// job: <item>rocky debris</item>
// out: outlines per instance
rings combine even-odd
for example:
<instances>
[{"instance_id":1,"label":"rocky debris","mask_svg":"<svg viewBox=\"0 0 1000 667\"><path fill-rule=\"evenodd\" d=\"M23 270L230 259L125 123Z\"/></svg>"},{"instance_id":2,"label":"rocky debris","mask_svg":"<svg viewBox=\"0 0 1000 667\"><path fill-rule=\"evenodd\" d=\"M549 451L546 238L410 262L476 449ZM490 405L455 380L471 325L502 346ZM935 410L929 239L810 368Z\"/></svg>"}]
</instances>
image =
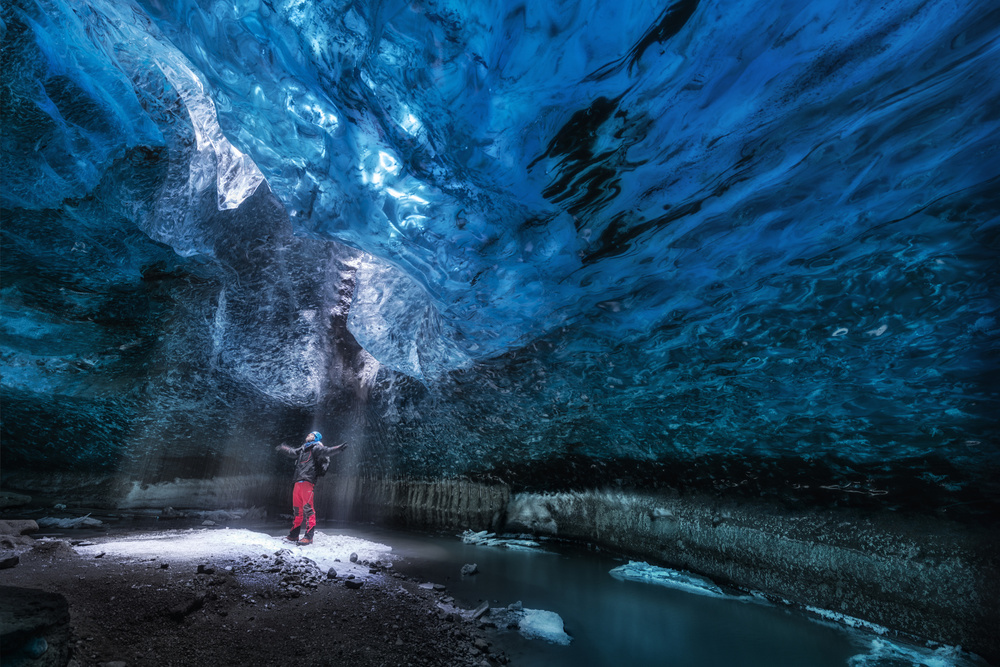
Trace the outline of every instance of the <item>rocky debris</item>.
<instances>
[{"instance_id":1,"label":"rocky debris","mask_svg":"<svg viewBox=\"0 0 1000 667\"><path fill-rule=\"evenodd\" d=\"M337 572L334 567L330 567L328 570L326 575L328 579L335 579L337 576Z\"/></svg>"},{"instance_id":2,"label":"rocky debris","mask_svg":"<svg viewBox=\"0 0 1000 667\"><path fill-rule=\"evenodd\" d=\"M20 664L62 666L68 662L71 650L70 641L71 636L69 604L62 595L35 589L6 586L0 586L0 644L3 648L3 664Z\"/></svg>"},{"instance_id":3,"label":"rocky debris","mask_svg":"<svg viewBox=\"0 0 1000 667\"><path fill-rule=\"evenodd\" d=\"M202 522L201 526L213 526L217 525L215 521L210 520L206 520Z\"/></svg>"},{"instance_id":4,"label":"rocky debris","mask_svg":"<svg viewBox=\"0 0 1000 667\"><path fill-rule=\"evenodd\" d=\"M80 558L79 554L73 549L67 541L56 539L49 540L47 539L35 542L30 551L27 552L26 557L52 559L61 558L76 559Z\"/></svg>"},{"instance_id":5,"label":"rocky debris","mask_svg":"<svg viewBox=\"0 0 1000 667\"><path fill-rule=\"evenodd\" d=\"M194 596L194 597L175 606L168 610L167 615L173 620L177 622L183 621L185 617L201 608L204 604L206 599L206 593L200 592Z\"/></svg>"},{"instance_id":6,"label":"rocky debris","mask_svg":"<svg viewBox=\"0 0 1000 667\"><path fill-rule=\"evenodd\" d=\"M356 552L352 552L349 559L351 563L357 563L359 558L357 553Z\"/></svg>"},{"instance_id":7,"label":"rocky debris","mask_svg":"<svg viewBox=\"0 0 1000 667\"><path fill-rule=\"evenodd\" d=\"M360 589L364 583L363 580L355 579L348 579L344 581L346 588L353 589Z\"/></svg>"},{"instance_id":8,"label":"rocky debris","mask_svg":"<svg viewBox=\"0 0 1000 667\"><path fill-rule=\"evenodd\" d=\"M215 574L215 567L210 564L199 564L197 567L197 574Z\"/></svg>"},{"instance_id":9,"label":"rocky debris","mask_svg":"<svg viewBox=\"0 0 1000 667\"><path fill-rule=\"evenodd\" d=\"M464 576L468 576L477 574L479 572L477 564L473 563L471 564L464 564L461 569L461 574Z\"/></svg>"},{"instance_id":10,"label":"rocky debris","mask_svg":"<svg viewBox=\"0 0 1000 667\"><path fill-rule=\"evenodd\" d=\"M18 565L20 561L20 557L17 555L11 555L13 556L3 557L0 561L0 569L8 569L14 567Z\"/></svg>"},{"instance_id":11,"label":"rocky debris","mask_svg":"<svg viewBox=\"0 0 1000 667\"><path fill-rule=\"evenodd\" d=\"M523 603L519 600L507 606L507 611L515 612L519 612L523 610Z\"/></svg>"}]
</instances>

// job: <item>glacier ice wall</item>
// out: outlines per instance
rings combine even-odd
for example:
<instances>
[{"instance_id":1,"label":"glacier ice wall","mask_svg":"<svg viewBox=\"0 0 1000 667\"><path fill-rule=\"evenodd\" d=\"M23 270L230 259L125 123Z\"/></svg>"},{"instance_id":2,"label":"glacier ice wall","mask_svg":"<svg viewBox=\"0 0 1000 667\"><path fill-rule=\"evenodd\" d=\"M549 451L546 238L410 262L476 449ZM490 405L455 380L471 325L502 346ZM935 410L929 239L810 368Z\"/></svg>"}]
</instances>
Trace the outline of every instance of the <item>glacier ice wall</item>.
<instances>
[{"instance_id":1,"label":"glacier ice wall","mask_svg":"<svg viewBox=\"0 0 1000 667\"><path fill-rule=\"evenodd\" d=\"M997 287L1000 91L1000 12L971 1L783 2L762 9L745 2L349 2L162 0L17 0L0 8L3 66L3 373L5 452L21 461L66 456L55 443L69 437L89 440L70 456L114 466L123 457L146 469L149 448L206 452L246 467L246 455L300 423L319 422L367 442L360 464L432 473L500 472L555 459L601 479L592 461L687 462L724 485L748 481L740 462L777 461L774 478L825 459L823 473L801 473L811 484L881 494L877 478L904 469L938 489L960 489L962 474L988 480L997 467Z\"/></svg>"}]
</instances>

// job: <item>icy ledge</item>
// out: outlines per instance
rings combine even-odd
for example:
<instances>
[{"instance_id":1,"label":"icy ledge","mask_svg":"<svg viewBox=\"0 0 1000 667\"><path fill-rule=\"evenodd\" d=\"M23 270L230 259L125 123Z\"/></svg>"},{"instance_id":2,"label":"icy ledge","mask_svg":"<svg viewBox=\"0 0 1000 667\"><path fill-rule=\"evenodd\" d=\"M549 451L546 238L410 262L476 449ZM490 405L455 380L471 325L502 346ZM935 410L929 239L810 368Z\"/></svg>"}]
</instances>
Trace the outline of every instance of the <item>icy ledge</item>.
<instances>
[{"instance_id":1,"label":"icy ledge","mask_svg":"<svg viewBox=\"0 0 1000 667\"><path fill-rule=\"evenodd\" d=\"M722 590L708 579L691 574L669 569L652 566L644 562L631 561L627 564L610 570L610 576L620 580L628 580L654 584L676 589L695 594L721 598L728 597Z\"/></svg>"}]
</instances>

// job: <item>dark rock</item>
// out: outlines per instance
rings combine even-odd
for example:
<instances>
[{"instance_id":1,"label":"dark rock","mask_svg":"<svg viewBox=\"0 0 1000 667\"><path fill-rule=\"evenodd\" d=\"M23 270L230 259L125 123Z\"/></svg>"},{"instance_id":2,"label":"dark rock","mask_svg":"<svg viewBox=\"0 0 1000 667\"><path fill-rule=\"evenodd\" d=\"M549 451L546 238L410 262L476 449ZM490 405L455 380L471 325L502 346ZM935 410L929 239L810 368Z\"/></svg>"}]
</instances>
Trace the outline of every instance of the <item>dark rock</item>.
<instances>
[{"instance_id":1,"label":"dark rock","mask_svg":"<svg viewBox=\"0 0 1000 667\"><path fill-rule=\"evenodd\" d=\"M160 564L160 569L168 569L170 564L165 562Z\"/></svg>"},{"instance_id":2,"label":"dark rock","mask_svg":"<svg viewBox=\"0 0 1000 667\"><path fill-rule=\"evenodd\" d=\"M106 554L107 553L102 551L95 555L94 558L97 559L104 557Z\"/></svg>"},{"instance_id":3,"label":"dark rock","mask_svg":"<svg viewBox=\"0 0 1000 667\"><path fill-rule=\"evenodd\" d=\"M199 564L197 570L197 574L213 574L215 571L215 567L209 564Z\"/></svg>"},{"instance_id":4,"label":"dark rock","mask_svg":"<svg viewBox=\"0 0 1000 667\"><path fill-rule=\"evenodd\" d=\"M483 653L488 652L489 646L488 642L481 638L477 638L473 643L476 649Z\"/></svg>"},{"instance_id":5,"label":"dark rock","mask_svg":"<svg viewBox=\"0 0 1000 667\"><path fill-rule=\"evenodd\" d=\"M345 580L345 586L350 589L360 589L364 582L361 580L353 579Z\"/></svg>"},{"instance_id":6,"label":"dark rock","mask_svg":"<svg viewBox=\"0 0 1000 667\"><path fill-rule=\"evenodd\" d=\"M0 535L22 535L39 530L38 525L34 520L0 520Z\"/></svg>"},{"instance_id":7,"label":"dark rock","mask_svg":"<svg viewBox=\"0 0 1000 667\"><path fill-rule=\"evenodd\" d=\"M518 612L523 610L523 606L521 601L518 601L507 606L507 610L510 611Z\"/></svg>"},{"instance_id":8,"label":"dark rock","mask_svg":"<svg viewBox=\"0 0 1000 667\"><path fill-rule=\"evenodd\" d=\"M21 558L17 555L14 555L0 559L0 569L7 569L12 568L19 564Z\"/></svg>"},{"instance_id":9,"label":"dark rock","mask_svg":"<svg viewBox=\"0 0 1000 667\"><path fill-rule=\"evenodd\" d=\"M3 650L3 664L27 664L43 666L67 665L71 651L71 640L69 605L62 595L34 589L16 587L0 586L0 646Z\"/></svg>"},{"instance_id":10,"label":"dark rock","mask_svg":"<svg viewBox=\"0 0 1000 667\"><path fill-rule=\"evenodd\" d=\"M352 552L350 556L350 562L355 564L358 560L358 554L354 552Z\"/></svg>"},{"instance_id":11,"label":"dark rock","mask_svg":"<svg viewBox=\"0 0 1000 667\"><path fill-rule=\"evenodd\" d=\"M327 572L326 575L328 579L333 579L337 577L337 573L335 569L332 567L330 567Z\"/></svg>"},{"instance_id":12,"label":"dark rock","mask_svg":"<svg viewBox=\"0 0 1000 667\"><path fill-rule=\"evenodd\" d=\"M461 569L461 574L464 576L474 575L479 572L477 564L473 563L463 565Z\"/></svg>"}]
</instances>

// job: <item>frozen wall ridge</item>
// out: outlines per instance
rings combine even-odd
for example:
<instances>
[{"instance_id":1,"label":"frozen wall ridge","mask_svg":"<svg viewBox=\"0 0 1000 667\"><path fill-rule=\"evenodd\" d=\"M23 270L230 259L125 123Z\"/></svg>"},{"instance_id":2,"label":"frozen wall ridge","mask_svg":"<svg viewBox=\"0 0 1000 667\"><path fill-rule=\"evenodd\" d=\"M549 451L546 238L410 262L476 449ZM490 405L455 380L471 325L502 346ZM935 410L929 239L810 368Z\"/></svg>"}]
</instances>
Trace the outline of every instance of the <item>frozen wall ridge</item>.
<instances>
[{"instance_id":1,"label":"frozen wall ridge","mask_svg":"<svg viewBox=\"0 0 1000 667\"><path fill-rule=\"evenodd\" d=\"M234 147L224 135L217 121L214 103L206 94L198 76L177 55L172 61L165 57L156 64L180 95L188 111L197 140L199 157L191 160L191 189L193 193L200 193L209 187L208 180L214 178L219 210L235 209L252 194L264 180L264 176L250 158Z\"/></svg>"}]
</instances>

